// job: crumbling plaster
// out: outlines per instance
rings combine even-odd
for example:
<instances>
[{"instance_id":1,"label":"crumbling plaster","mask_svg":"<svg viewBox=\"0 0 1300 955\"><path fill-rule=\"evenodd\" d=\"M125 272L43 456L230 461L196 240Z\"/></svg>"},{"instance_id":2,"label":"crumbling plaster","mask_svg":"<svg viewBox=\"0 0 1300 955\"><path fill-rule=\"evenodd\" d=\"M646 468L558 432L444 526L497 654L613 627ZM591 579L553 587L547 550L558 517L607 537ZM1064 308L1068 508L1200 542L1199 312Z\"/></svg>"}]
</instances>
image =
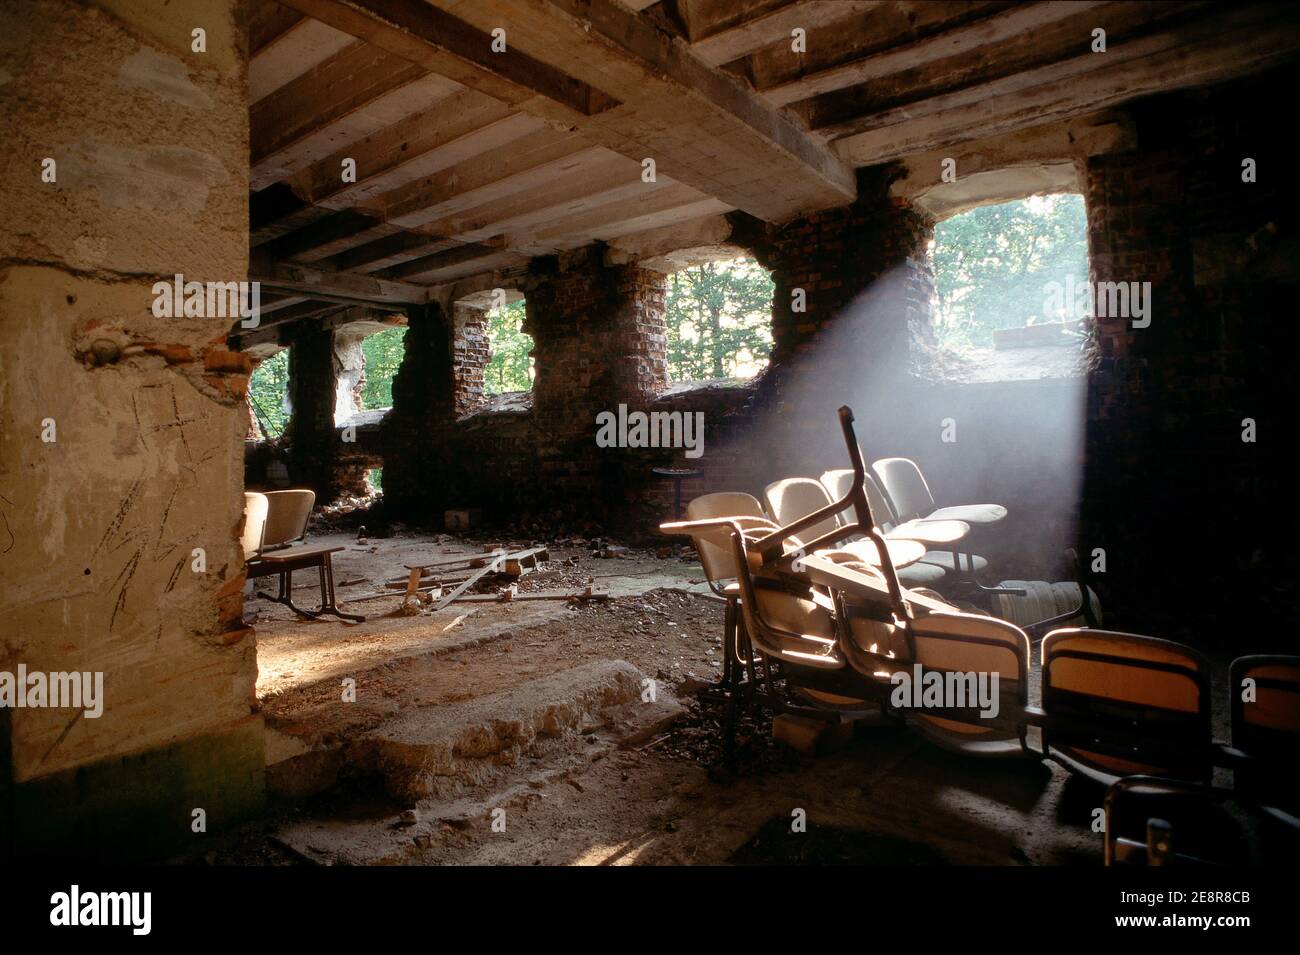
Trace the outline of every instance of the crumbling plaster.
<instances>
[{"instance_id":1,"label":"crumbling plaster","mask_svg":"<svg viewBox=\"0 0 1300 955\"><path fill-rule=\"evenodd\" d=\"M228 0L187 0L166 5L35 0L0 12L0 42L8 73L0 87L0 106L7 118L2 156L13 179L5 192L0 305L0 599L5 619L0 667L104 672L105 706L98 720L68 709L20 709L8 713L14 783L203 736L242 735L253 716L254 636L241 622L243 570L237 536L242 516L243 397L250 360L225 348L226 318L159 318L152 313L153 284L181 272L187 281L244 281L247 268L247 108L237 7ZM41 182L43 157L56 159L57 181ZM206 30L206 53L192 52L191 30ZM41 440L45 419L53 419L56 441ZM202 548L206 569L196 573L194 548Z\"/></svg>"}]
</instances>

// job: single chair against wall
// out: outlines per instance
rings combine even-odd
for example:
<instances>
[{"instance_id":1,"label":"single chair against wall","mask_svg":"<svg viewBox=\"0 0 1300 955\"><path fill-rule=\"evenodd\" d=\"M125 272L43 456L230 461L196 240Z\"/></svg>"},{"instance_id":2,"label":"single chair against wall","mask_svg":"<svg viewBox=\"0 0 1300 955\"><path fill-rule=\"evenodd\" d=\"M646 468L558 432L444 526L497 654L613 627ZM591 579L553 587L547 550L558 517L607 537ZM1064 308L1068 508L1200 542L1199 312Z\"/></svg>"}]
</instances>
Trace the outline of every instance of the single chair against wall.
<instances>
[{"instance_id":1,"label":"single chair against wall","mask_svg":"<svg viewBox=\"0 0 1300 955\"><path fill-rule=\"evenodd\" d=\"M306 537L306 527L315 498L314 491L303 489L262 493L246 493L245 528L242 536L248 579L274 575L278 576L278 595L256 592L258 597L283 604L304 618L314 619L326 614L357 622L365 621L363 616L342 612L337 605L332 565L332 554L343 549L343 546L323 547L300 543ZM318 571L322 603L318 610L310 611L297 606L292 599L292 576L294 570L312 568Z\"/></svg>"}]
</instances>

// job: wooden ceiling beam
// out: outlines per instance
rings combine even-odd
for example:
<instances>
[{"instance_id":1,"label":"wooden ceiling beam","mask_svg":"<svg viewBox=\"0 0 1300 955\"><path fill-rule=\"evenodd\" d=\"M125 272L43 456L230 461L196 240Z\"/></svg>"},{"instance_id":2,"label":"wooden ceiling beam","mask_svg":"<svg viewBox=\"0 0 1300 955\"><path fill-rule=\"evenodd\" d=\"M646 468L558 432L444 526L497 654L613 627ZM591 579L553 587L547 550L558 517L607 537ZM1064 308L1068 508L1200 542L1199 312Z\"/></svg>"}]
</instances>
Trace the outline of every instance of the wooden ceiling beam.
<instances>
[{"instance_id":1,"label":"wooden ceiling beam","mask_svg":"<svg viewBox=\"0 0 1300 955\"><path fill-rule=\"evenodd\" d=\"M1294 6L1286 4L1263 4L1229 9L1215 17L1131 41L1110 45L1104 54L1089 53L882 112L854 123L861 130L837 140L833 147L846 161L860 166L888 161L916 152L1083 115L1150 94L1212 83L1268 68L1300 57L1300 33Z\"/></svg>"}]
</instances>

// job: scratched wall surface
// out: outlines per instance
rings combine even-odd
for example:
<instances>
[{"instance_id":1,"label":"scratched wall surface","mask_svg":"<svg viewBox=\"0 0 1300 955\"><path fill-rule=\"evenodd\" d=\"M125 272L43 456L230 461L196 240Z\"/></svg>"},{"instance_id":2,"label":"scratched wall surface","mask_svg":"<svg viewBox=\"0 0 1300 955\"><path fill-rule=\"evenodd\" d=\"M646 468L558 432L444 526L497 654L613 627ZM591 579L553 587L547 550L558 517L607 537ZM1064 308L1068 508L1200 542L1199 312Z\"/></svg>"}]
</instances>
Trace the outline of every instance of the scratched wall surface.
<instances>
[{"instance_id":1,"label":"scratched wall surface","mask_svg":"<svg viewBox=\"0 0 1300 955\"><path fill-rule=\"evenodd\" d=\"M234 0L178 0L166 5L118 0L91 5L63 0L25 0L0 11L0 111L7 118L0 150L7 176L0 237L0 670L103 671L105 707L99 720L70 709L15 709L10 714L12 778L18 785L73 768L228 734L254 741L255 636L240 623L243 565L237 542L242 506L243 395L249 370L246 357L225 351L225 318L157 318L151 313L153 282L178 274L202 282L246 280L248 157L245 64ZM41 182L41 161L55 158L57 181ZM206 53L192 50L193 29L206 31ZM56 441L41 440L44 420L53 418ZM206 571L191 569L196 547L206 554Z\"/></svg>"}]
</instances>

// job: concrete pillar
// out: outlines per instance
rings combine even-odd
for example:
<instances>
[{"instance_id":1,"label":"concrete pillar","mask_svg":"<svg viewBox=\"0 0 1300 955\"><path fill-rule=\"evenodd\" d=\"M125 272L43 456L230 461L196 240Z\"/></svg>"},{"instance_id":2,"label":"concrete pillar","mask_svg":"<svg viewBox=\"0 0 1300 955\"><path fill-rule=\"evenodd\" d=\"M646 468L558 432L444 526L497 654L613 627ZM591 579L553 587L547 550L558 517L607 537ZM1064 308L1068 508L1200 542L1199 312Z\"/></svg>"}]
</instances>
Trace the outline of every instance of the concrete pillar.
<instances>
[{"instance_id":1,"label":"concrete pillar","mask_svg":"<svg viewBox=\"0 0 1300 955\"><path fill-rule=\"evenodd\" d=\"M248 109L239 12L233 0L190 0L167 7L113 2L91 10L70 0L0 7L0 33L23 38L23 67L8 77L5 94L28 106L0 145L7 169L34 167L44 155L57 159L57 184L25 180L7 191L0 243L14 259L0 277L0 341L24 345L0 350L0 461L5 531L0 533L0 604L5 611L6 672L86 674L99 703L0 710L0 857L122 862L201 847L193 810L203 809L208 834L226 833L264 799L264 728L255 707L256 658L253 631L242 624L243 555L240 545L248 356L227 351L228 317L156 317L152 311L154 277L181 273L187 281L235 282L247 279ZM206 53L190 50L192 25L208 25ZM179 80L185 96L165 95Z\"/></svg>"}]
</instances>

